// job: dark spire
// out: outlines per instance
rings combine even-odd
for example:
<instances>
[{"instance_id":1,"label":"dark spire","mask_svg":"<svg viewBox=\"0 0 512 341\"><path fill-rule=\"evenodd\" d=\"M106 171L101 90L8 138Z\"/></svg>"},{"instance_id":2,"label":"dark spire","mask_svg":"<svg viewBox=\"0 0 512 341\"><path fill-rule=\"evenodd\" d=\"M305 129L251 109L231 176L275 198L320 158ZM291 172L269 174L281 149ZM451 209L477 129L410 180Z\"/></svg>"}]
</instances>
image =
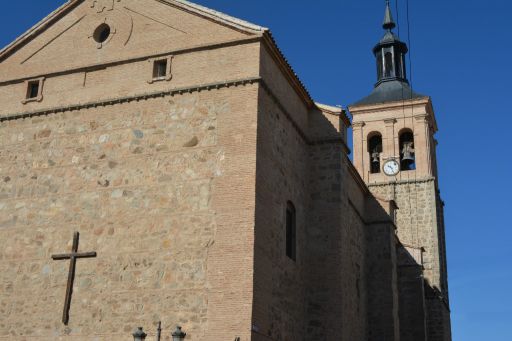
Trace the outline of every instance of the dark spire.
<instances>
[{"instance_id":1,"label":"dark spire","mask_svg":"<svg viewBox=\"0 0 512 341\"><path fill-rule=\"evenodd\" d=\"M396 26L393 18L390 4L390 0L386 0L386 6L383 27L386 31L379 43L374 47L373 52L376 58L377 70L377 82L373 91L370 95L353 105L371 104L389 102L415 98L424 96L413 92L409 85L407 78L406 71L405 56L408 51L407 45L401 41L392 31Z\"/></svg>"},{"instance_id":2,"label":"dark spire","mask_svg":"<svg viewBox=\"0 0 512 341\"><path fill-rule=\"evenodd\" d=\"M385 16L384 19L383 26L386 31L383 37L374 48L373 51L377 59L378 75L378 81L376 86L384 82L395 81L407 82L406 76L405 59L405 55L408 51L407 46L393 33L392 29L396 27L392 14L390 3L390 0L386 0Z\"/></svg>"},{"instance_id":3,"label":"dark spire","mask_svg":"<svg viewBox=\"0 0 512 341\"><path fill-rule=\"evenodd\" d=\"M390 1L388 0L386 0L386 6L385 15L383 23L383 28L390 31L391 30L396 27L396 25L393 18L390 6Z\"/></svg>"}]
</instances>

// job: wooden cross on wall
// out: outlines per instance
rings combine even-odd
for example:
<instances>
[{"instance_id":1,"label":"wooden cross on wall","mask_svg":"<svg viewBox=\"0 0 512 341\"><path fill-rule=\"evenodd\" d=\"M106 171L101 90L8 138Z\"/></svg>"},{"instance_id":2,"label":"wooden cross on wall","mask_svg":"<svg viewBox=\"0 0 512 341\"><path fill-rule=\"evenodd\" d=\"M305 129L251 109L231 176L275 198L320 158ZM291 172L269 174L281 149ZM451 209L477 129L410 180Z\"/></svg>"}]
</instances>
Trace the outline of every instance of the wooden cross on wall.
<instances>
[{"instance_id":1,"label":"wooden cross on wall","mask_svg":"<svg viewBox=\"0 0 512 341\"><path fill-rule=\"evenodd\" d=\"M96 252L78 253L79 237L79 233L75 231L74 235L73 240L72 252L67 254L62 254L52 255L52 260L62 260L69 259L70 261L68 277L64 307L62 321L64 325L68 325L69 319L69 314L73 289L74 278L75 276L76 260L80 258L93 258L97 256Z\"/></svg>"}]
</instances>

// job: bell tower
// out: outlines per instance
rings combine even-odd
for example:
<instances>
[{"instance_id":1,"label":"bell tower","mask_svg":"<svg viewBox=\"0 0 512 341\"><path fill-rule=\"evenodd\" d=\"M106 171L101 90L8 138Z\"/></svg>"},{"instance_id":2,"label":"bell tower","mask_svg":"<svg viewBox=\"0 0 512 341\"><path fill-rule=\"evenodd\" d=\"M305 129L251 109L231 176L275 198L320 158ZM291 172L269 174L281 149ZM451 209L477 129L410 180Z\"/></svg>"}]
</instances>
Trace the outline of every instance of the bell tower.
<instances>
[{"instance_id":1,"label":"bell tower","mask_svg":"<svg viewBox=\"0 0 512 341\"><path fill-rule=\"evenodd\" d=\"M414 92L409 83L406 70L406 56L409 47L392 31L396 27L388 0L386 6L383 27L386 33L373 49L377 68L377 81L370 95L349 106L349 110L353 118L353 160L355 167L375 197L396 201L398 208L395 219L399 239L407 253L418 265L424 278L423 295L425 330L412 337L402 333L401 341L410 340L447 341L451 340L444 219L443 214L444 203L441 199L438 184L436 153L437 142L434 136L438 129L431 98Z\"/></svg>"}]
</instances>

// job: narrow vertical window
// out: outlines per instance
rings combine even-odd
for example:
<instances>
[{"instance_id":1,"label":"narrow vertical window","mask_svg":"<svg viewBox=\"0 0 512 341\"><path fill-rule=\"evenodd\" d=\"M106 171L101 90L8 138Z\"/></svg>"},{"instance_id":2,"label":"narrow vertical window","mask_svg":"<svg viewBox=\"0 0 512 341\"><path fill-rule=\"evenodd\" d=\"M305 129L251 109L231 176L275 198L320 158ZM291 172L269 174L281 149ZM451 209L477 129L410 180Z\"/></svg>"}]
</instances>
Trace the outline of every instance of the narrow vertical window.
<instances>
[{"instance_id":1,"label":"narrow vertical window","mask_svg":"<svg viewBox=\"0 0 512 341\"><path fill-rule=\"evenodd\" d=\"M156 79L158 79L165 78L167 74L167 59L163 59L165 60L159 60L154 62L153 74L153 78Z\"/></svg>"},{"instance_id":2,"label":"narrow vertical window","mask_svg":"<svg viewBox=\"0 0 512 341\"><path fill-rule=\"evenodd\" d=\"M370 164L369 166L371 174L381 173L381 160L380 156L382 152L382 136L378 133L370 133L368 141L368 151L370 160Z\"/></svg>"},{"instance_id":3,"label":"narrow vertical window","mask_svg":"<svg viewBox=\"0 0 512 341\"><path fill-rule=\"evenodd\" d=\"M392 77L393 67L393 60L392 53L390 52L386 52L385 55L385 77L387 78Z\"/></svg>"},{"instance_id":4,"label":"narrow vertical window","mask_svg":"<svg viewBox=\"0 0 512 341\"><path fill-rule=\"evenodd\" d=\"M295 261L296 259L296 211L294 205L288 201L286 211L286 256Z\"/></svg>"},{"instance_id":5,"label":"narrow vertical window","mask_svg":"<svg viewBox=\"0 0 512 341\"><path fill-rule=\"evenodd\" d=\"M34 99L38 97L39 93L39 80L35 81L32 81L28 83L27 95L26 98L29 99Z\"/></svg>"},{"instance_id":6,"label":"narrow vertical window","mask_svg":"<svg viewBox=\"0 0 512 341\"><path fill-rule=\"evenodd\" d=\"M149 77L148 83L151 84L158 81L170 81L172 78L172 66L173 56L169 56L165 57L161 57L154 59L148 59L150 69L149 70Z\"/></svg>"},{"instance_id":7,"label":"narrow vertical window","mask_svg":"<svg viewBox=\"0 0 512 341\"><path fill-rule=\"evenodd\" d=\"M400 54L395 51L395 76L399 78L403 78L402 66L402 58L401 54Z\"/></svg>"},{"instance_id":8,"label":"narrow vertical window","mask_svg":"<svg viewBox=\"0 0 512 341\"><path fill-rule=\"evenodd\" d=\"M378 80L380 81L383 77L383 69L382 52L380 51L376 53L377 67Z\"/></svg>"},{"instance_id":9,"label":"narrow vertical window","mask_svg":"<svg viewBox=\"0 0 512 341\"><path fill-rule=\"evenodd\" d=\"M400 153L401 169L402 171L415 170L416 168L415 157L414 140L414 136L411 130L406 130L399 135Z\"/></svg>"},{"instance_id":10,"label":"narrow vertical window","mask_svg":"<svg viewBox=\"0 0 512 341\"><path fill-rule=\"evenodd\" d=\"M25 82L26 90L25 95L22 101L23 105L29 102L42 101L43 96L42 95L43 89L44 77L41 77L41 78L29 80Z\"/></svg>"},{"instance_id":11,"label":"narrow vertical window","mask_svg":"<svg viewBox=\"0 0 512 341\"><path fill-rule=\"evenodd\" d=\"M407 71L405 58L405 54L403 54L401 55L402 61L401 59L402 73L402 78L406 79L407 77Z\"/></svg>"}]
</instances>

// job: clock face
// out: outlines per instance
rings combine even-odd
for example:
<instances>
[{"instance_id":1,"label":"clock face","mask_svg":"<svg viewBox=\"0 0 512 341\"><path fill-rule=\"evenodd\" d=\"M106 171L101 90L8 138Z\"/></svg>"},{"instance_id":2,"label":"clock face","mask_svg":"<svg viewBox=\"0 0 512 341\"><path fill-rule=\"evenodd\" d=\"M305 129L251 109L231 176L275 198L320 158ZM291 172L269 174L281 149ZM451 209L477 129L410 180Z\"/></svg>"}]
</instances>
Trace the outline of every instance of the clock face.
<instances>
[{"instance_id":1,"label":"clock face","mask_svg":"<svg viewBox=\"0 0 512 341\"><path fill-rule=\"evenodd\" d=\"M389 176L394 176L398 174L400 170L400 166L399 163L395 160L389 160L384 164L383 169L385 174Z\"/></svg>"}]
</instances>

